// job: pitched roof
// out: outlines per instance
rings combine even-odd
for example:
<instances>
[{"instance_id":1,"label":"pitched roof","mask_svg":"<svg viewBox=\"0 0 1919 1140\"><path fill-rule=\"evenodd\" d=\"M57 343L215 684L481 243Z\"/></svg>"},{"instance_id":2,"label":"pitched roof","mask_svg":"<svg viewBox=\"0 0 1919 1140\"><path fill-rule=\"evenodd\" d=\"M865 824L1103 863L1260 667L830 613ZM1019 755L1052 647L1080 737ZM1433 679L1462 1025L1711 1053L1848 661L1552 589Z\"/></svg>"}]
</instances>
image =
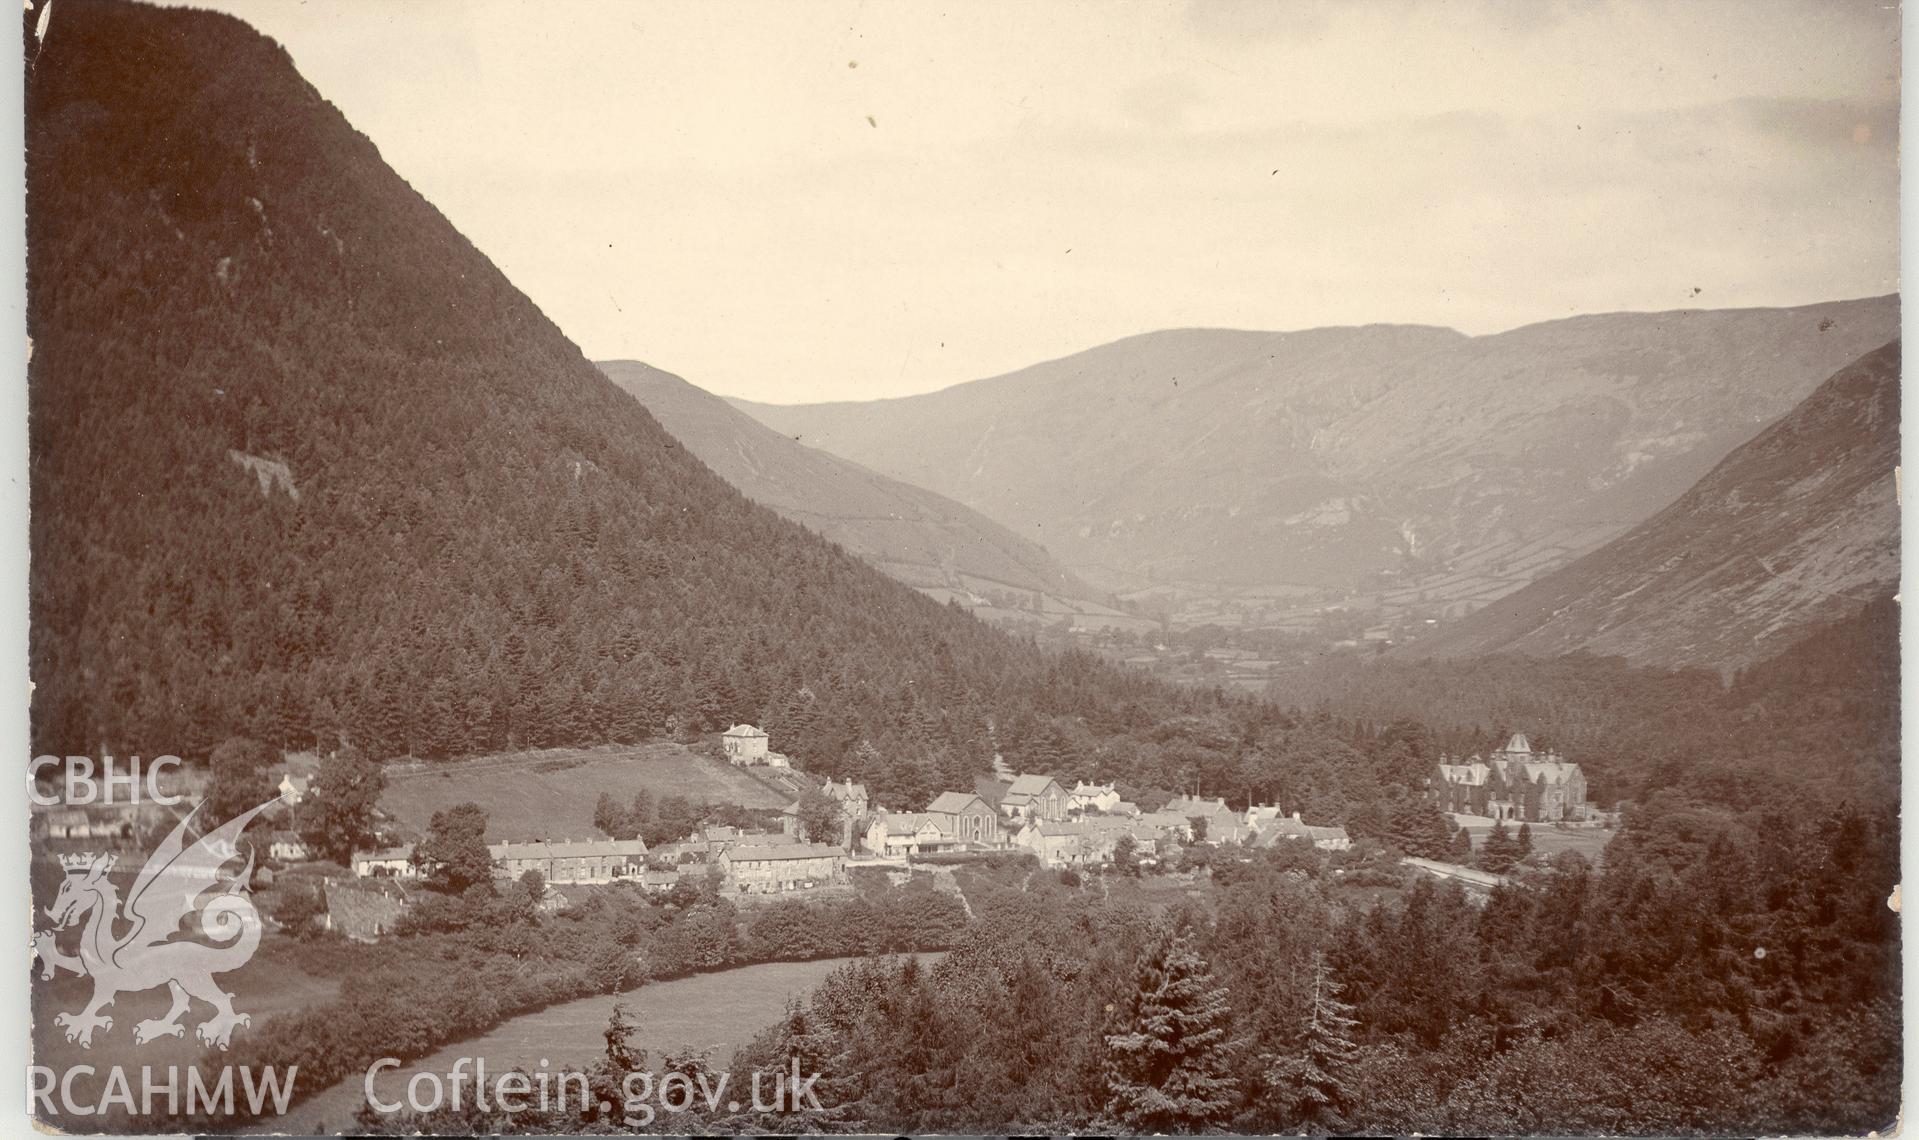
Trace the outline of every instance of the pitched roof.
<instances>
[{"instance_id":1,"label":"pitched roof","mask_svg":"<svg viewBox=\"0 0 1919 1140\"><path fill-rule=\"evenodd\" d=\"M944 791L926 809L928 813L959 814L976 804L982 809L990 811L991 807L985 803L981 797L974 793L954 791Z\"/></svg>"},{"instance_id":2,"label":"pitched roof","mask_svg":"<svg viewBox=\"0 0 1919 1140\"><path fill-rule=\"evenodd\" d=\"M1116 842L1119 835L1126 833L1123 829L1118 830L1090 827L1084 822L1045 822L1032 825L1042 838L1075 840L1082 845L1103 845Z\"/></svg>"},{"instance_id":3,"label":"pitched roof","mask_svg":"<svg viewBox=\"0 0 1919 1140\"><path fill-rule=\"evenodd\" d=\"M1524 733L1515 733L1510 739L1504 751L1511 753L1528 753L1532 751L1529 740Z\"/></svg>"},{"instance_id":4,"label":"pitched roof","mask_svg":"<svg viewBox=\"0 0 1919 1140\"><path fill-rule=\"evenodd\" d=\"M610 839L515 842L504 842L487 846L489 853L494 859L638 857L648 853L644 841L637 839L615 840Z\"/></svg>"},{"instance_id":5,"label":"pitched roof","mask_svg":"<svg viewBox=\"0 0 1919 1140\"><path fill-rule=\"evenodd\" d=\"M1072 795L1078 796L1087 795L1099 795L1116 794L1116 788L1112 784L1102 785L1093 784L1081 781L1077 783L1071 791Z\"/></svg>"},{"instance_id":6,"label":"pitched roof","mask_svg":"<svg viewBox=\"0 0 1919 1140\"><path fill-rule=\"evenodd\" d=\"M751 737L765 737L769 734L754 726L746 724L737 724L728 729L723 735L728 736Z\"/></svg>"},{"instance_id":7,"label":"pitched roof","mask_svg":"<svg viewBox=\"0 0 1919 1140\"><path fill-rule=\"evenodd\" d=\"M727 854L726 858L733 862L781 861L835 857L844 858L844 852L838 847L821 844L789 844L773 846L757 846L737 848Z\"/></svg>"},{"instance_id":8,"label":"pitched roof","mask_svg":"<svg viewBox=\"0 0 1919 1140\"><path fill-rule=\"evenodd\" d=\"M649 852L657 858L677 858L680 854L688 852L704 853L704 844L693 841L674 841L662 844Z\"/></svg>"},{"instance_id":9,"label":"pitched roof","mask_svg":"<svg viewBox=\"0 0 1919 1140\"><path fill-rule=\"evenodd\" d=\"M1134 822L1144 825L1183 829L1190 828L1190 821L1187 817L1174 812L1164 811L1141 813Z\"/></svg>"},{"instance_id":10,"label":"pitched roof","mask_svg":"<svg viewBox=\"0 0 1919 1140\"><path fill-rule=\"evenodd\" d=\"M1267 846L1279 839L1305 839L1315 842L1324 841L1345 840L1349 838L1344 828L1310 825L1289 817L1284 817L1277 820L1261 834L1258 845Z\"/></svg>"},{"instance_id":11,"label":"pitched roof","mask_svg":"<svg viewBox=\"0 0 1919 1140\"><path fill-rule=\"evenodd\" d=\"M940 819L927 813L894 812L883 816L883 821L889 835L911 835L929 825L944 834L948 831Z\"/></svg>"},{"instance_id":12,"label":"pitched roof","mask_svg":"<svg viewBox=\"0 0 1919 1140\"><path fill-rule=\"evenodd\" d=\"M849 779L842 785L837 785L831 780L827 781L822 790L828 795L838 799L865 799L868 795L867 790L863 784L853 782Z\"/></svg>"},{"instance_id":13,"label":"pitched roof","mask_svg":"<svg viewBox=\"0 0 1919 1140\"><path fill-rule=\"evenodd\" d=\"M1044 775L1026 774L1022 773L1014 778L1007 789L1007 795L1031 797L1042 793L1050 785L1057 783L1052 777Z\"/></svg>"},{"instance_id":14,"label":"pitched roof","mask_svg":"<svg viewBox=\"0 0 1919 1140\"><path fill-rule=\"evenodd\" d=\"M1563 782L1580 771L1578 763L1559 761L1513 761L1513 765L1521 770L1528 780L1537 780L1543 776L1547 781L1556 783Z\"/></svg>"},{"instance_id":15,"label":"pitched roof","mask_svg":"<svg viewBox=\"0 0 1919 1140\"><path fill-rule=\"evenodd\" d=\"M1188 796L1181 796L1169 801L1162 810L1185 816L1199 815L1204 816L1230 814L1230 810L1226 806L1222 797L1207 799Z\"/></svg>"},{"instance_id":16,"label":"pitched roof","mask_svg":"<svg viewBox=\"0 0 1919 1140\"><path fill-rule=\"evenodd\" d=\"M350 936L365 938L384 933L389 930L405 907L407 899L404 893L376 880L329 881L324 888L327 915L330 923Z\"/></svg>"},{"instance_id":17,"label":"pitched roof","mask_svg":"<svg viewBox=\"0 0 1919 1140\"><path fill-rule=\"evenodd\" d=\"M791 837L782 832L771 832L758 831L754 832L741 832L733 841L735 846L748 847L781 845L789 842Z\"/></svg>"}]
</instances>

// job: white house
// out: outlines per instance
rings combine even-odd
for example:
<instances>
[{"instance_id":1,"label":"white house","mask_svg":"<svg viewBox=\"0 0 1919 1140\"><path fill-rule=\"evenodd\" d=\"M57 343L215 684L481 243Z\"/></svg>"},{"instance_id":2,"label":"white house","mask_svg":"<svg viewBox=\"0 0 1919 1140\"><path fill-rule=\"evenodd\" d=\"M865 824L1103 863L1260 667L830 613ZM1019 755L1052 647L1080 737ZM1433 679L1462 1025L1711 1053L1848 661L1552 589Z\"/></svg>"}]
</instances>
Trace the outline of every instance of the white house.
<instances>
[{"instance_id":1,"label":"white house","mask_svg":"<svg viewBox=\"0 0 1919 1140\"><path fill-rule=\"evenodd\" d=\"M1122 801L1114 785L1097 785L1079 781L1069 794L1068 806L1070 810L1081 811L1114 812Z\"/></svg>"},{"instance_id":2,"label":"white house","mask_svg":"<svg viewBox=\"0 0 1919 1140\"><path fill-rule=\"evenodd\" d=\"M418 877L418 869L412 862L413 847L409 845L354 854L352 868L355 875L362 877L389 877L399 879L410 879Z\"/></svg>"},{"instance_id":3,"label":"white house","mask_svg":"<svg viewBox=\"0 0 1919 1140\"><path fill-rule=\"evenodd\" d=\"M755 726L737 723L722 734L722 744L725 756L732 764L744 766L765 764L769 748L768 734Z\"/></svg>"},{"instance_id":4,"label":"white house","mask_svg":"<svg viewBox=\"0 0 1919 1140\"><path fill-rule=\"evenodd\" d=\"M942 828L940 817L924 813L893 812L875 816L867 831L865 843L868 850L884 856L897 856L930 852L945 848L953 842L953 836Z\"/></svg>"},{"instance_id":5,"label":"white house","mask_svg":"<svg viewBox=\"0 0 1919 1140\"><path fill-rule=\"evenodd\" d=\"M1286 814L1280 806L1273 804L1254 804L1249 806L1245 814L1245 824L1256 831L1262 831L1280 818L1284 818Z\"/></svg>"}]
</instances>

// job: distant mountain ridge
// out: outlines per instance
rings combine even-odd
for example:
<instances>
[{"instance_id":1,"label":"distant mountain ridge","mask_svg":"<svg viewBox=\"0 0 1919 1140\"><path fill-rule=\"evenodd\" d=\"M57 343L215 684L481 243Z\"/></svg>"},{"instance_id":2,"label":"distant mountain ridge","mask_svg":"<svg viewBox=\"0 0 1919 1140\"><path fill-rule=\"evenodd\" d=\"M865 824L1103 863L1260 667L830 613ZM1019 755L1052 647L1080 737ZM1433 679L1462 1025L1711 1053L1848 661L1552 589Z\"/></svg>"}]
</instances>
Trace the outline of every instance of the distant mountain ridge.
<instances>
[{"instance_id":1,"label":"distant mountain ridge","mask_svg":"<svg viewBox=\"0 0 1919 1140\"><path fill-rule=\"evenodd\" d=\"M1894 341L1838 371L1787 415L1735 451L1669 507L1616 540L1404 651L1409 656L1468 656L1498 652L1551 656L1581 650L1647 664L1735 668L1768 658L1812 625L1837 620L1898 588L1900 510L1895 475L1900 459L1900 344Z\"/></svg>"},{"instance_id":2,"label":"distant mountain ridge","mask_svg":"<svg viewBox=\"0 0 1919 1140\"><path fill-rule=\"evenodd\" d=\"M649 409L657 420L699 460L748 497L813 530L897 578L940 597L968 598L977 590L1049 595L1082 603L1077 609L1110 613L1095 590L1064 569L1043 548L951 499L873 472L853 462L795 442L680 377L636 361L604 361L599 368Z\"/></svg>"},{"instance_id":3,"label":"distant mountain ridge","mask_svg":"<svg viewBox=\"0 0 1919 1140\"><path fill-rule=\"evenodd\" d=\"M1145 334L1000 376L918 396L873 402L788 406L735 403L781 433L955 499L1038 541L1095 585L1120 590L1183 582L1230 591L1291 584L1346 590L1402 588L1439 608L1466 609L1519 586L1650 516L1839 367L1897 334L1897 296L1788 308L1585 315L1476 338L1434 327L1380 325L1280 333L1190 329Z\"/></svg>"}]
</instances>

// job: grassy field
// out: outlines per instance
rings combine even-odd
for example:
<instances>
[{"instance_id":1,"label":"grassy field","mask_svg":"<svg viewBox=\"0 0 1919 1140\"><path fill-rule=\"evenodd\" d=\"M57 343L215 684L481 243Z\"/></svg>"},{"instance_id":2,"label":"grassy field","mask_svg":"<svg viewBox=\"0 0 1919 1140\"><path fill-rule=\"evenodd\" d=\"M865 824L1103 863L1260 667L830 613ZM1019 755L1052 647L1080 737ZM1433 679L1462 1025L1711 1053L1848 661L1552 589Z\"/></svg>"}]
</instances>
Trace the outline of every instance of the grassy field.
<instances>
[{"instance_id":1,"label":"grassy field","mask_svg":"<svg viewBox=\"0 0 1919 1140\"><path fill-rule=\"evenodd\" d=\"M715 1069L724 1069L734 1051L780 1018L789 997L804 997L848 958L799 963L768 963L650 984L628 993L584 998L510 1020L483 1036L453 1045L411 1064L382 1072L375 1084L384 1100L401 1100L408 1080L417 1072L447 1073L460 1058L484 1058L489 1076L517 1065L533 1072L545 1061L554 1069L581 1070L604 1050L603 1032L615 1001L624 1003L639 1027L637 1043L648 1051L650 1065L656 1067L664 1053L689 1046L712 1049ZM252 1131L328 1134L350 1126L363 1097L363 1081L357 1078L323 1091L288 1114ZM918 956L928 966L944 955L936 953Z\"/></svg>"},{"instance_id":2,"label":"grassy field","mask_svg":"<svg viewBox=\"0 0 1919 1140\"><path fill-rule=\"evenodd\" d=\"M1551 855L1564 851L1576 851L1596 866L1600 861L1605 847L1615 833L1610 829L1587 828L1561 830L1549 824L1532 826L1531 835L1534 852ZM1492 823L1479 817L1456 817L1471 835L1476 849L1482 845L1492 828ZM1509 824L1508 831L1516 833L1517 825Z\"/></svg>"},{"instance_id":3,"label":"grassy field","mask_svg":"<svg viewBox=\"0 0 1919 1140\"><path fill-rule=\"evenodd\" d=\"M488 810L491 841L597 837L592 822L597 797L603 790L624 804L643 788L656 798L675 793L696 802L735 803L751 808L779 809L789 802L764 784L731 765L701 757L680 744L653 742L642 745L550 750L443 763L409 763L390 766L381 807L408 828L423 835L433 813L470 800Z\"/></svg>"}]
</instances>

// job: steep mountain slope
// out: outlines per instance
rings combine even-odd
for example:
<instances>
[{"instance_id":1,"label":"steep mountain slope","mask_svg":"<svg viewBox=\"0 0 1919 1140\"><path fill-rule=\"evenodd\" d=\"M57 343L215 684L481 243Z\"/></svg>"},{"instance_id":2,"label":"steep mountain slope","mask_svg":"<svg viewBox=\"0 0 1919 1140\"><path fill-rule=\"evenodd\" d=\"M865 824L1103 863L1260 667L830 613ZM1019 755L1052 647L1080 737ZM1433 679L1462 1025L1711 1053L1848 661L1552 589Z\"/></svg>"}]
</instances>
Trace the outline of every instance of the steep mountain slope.
<instances>
[{"instance_id":1,"label":"steep mountain slope","mask_svg":"<svg viewBox=\"0 0 1919 1140\"><path fill-rule=\"evenodd\" d=\"M1106 732L1123 723L1221 706L1217 694L1174 692L1076 657L1053 658L894 582L723 484L596 368L296 73L285 52L232 17L102 2L58 7L27 84L32 679L36 751L201 756L222 737L243 732L289 748L351 743L373 754L438 756L605 741L763 720L786 751L831 774L855 774L889 790L966 778L992 756L991 727L1070 713Z\"/></svg>"},{"instance_id":2,"label":"steep mountain slope","mask_svg":"<svg viewBox=\"0 0 1919 1140\"><path fill-rule=\"evenodd\" d=\"M1183 580L1229 590L1283 584L1423 590L1426 602L1463 609L1522 583L1646 518L1843 364L1897 334L1896 297L1782 309L1584 316L1472 339L1448 330L1389 326L1267 333L1196 330L1154 333L925 396L857 404L742 407L780 432L954 498L1044 543L1068 566L1109 589Z\"/></svg>"},{"instance_id":3,"label":"steep mountain slope","mask_svg":"<svg viewBox=\"0 0 1919 1140\"><path fill-rule=\"evenodd\" d=\"M1899 578L1899 514L1895 476L1900 447L1899 346L1896 341L1866 355L1833 375L1794 410L1737 450L1669 507L1617 540L1405 651L1412 656L1457 656L1506 651L1541 656L1584 650L1645 663L1735 668L1767 658L1811 625L1836 619L1895 589Z\"/></svg>"},{"instance_id":4,"label":"steep mountain slope","mask_svg":"<svg viewBox=\"0 0 1919 1140\"><path fill-rule=\"evenodd\" d=\"M1081 611L1106 612L1093 589L1064 570L1046 551L959 503L793 441L679 377L634 361L611 361L598 367L646 406L666 430L711 469L746 496L819 533L900 580L945 599L990 595L1027 602L1034 593L1054 597L1057 611L1071 598Z\"/></svg>"}]
</instances>

